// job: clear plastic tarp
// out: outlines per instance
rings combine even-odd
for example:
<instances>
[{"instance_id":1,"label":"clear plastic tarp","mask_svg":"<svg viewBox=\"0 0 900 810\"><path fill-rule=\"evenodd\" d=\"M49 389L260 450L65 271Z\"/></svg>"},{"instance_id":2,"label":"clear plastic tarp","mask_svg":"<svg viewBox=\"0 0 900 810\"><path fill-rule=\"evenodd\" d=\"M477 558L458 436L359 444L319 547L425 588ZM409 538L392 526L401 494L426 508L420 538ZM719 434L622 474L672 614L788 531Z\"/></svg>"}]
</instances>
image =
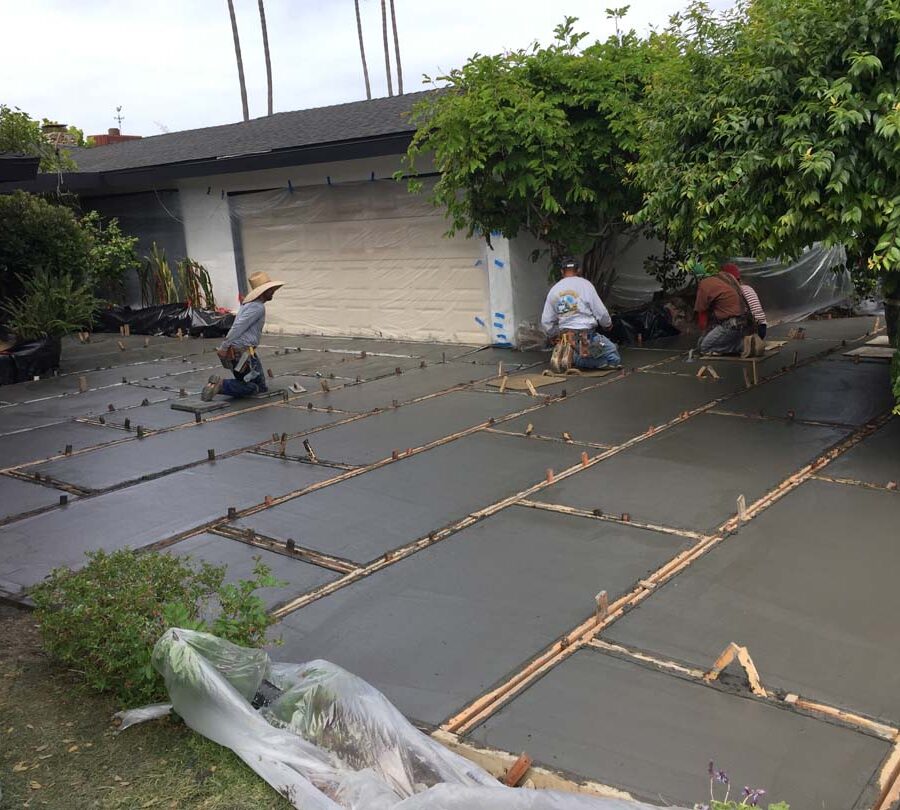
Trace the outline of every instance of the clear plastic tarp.
<instances>
[{"instance_id":1,"label":"clear plastic tarp","mask_svg":"<svg viewBox=\"0 0 900 810\"><path fill-rule=\"evenodd\" d=\"M246 764L297 807L306 810L594 810L650 810L650 806L626 800L502 786L492 775L412 726L384 696L365 681L322 659L303 664L274 664L264 651L242 648L209 634L172 628L158 642L153 653L153 666L162 674L172 702L121 713L122 727L161 716L171 707L193 730L234 751Z\"/></svg>"}]
</instances>

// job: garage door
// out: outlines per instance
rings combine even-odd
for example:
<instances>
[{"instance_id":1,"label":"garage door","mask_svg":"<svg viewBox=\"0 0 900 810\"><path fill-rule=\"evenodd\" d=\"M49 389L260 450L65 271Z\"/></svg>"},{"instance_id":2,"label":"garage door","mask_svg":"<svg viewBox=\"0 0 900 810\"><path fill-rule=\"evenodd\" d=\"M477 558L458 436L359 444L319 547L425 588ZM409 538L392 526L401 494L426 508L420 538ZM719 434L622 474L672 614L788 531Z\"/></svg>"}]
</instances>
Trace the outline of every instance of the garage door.
<instances>
[{"instance_id":1,"label":"garage door","mask_svg":"<svg viewBox=\"0 0 900 810\"><path fill-rule=\"evenodd\" d=\"M240 220L245 273L264 272L287 283L268 307L267 330L306 333L474 343L487 343L485 327L489 305L484 243L479 239L445 238L446 220L422 195L410 195L403 184L392 181L377 181L242 195L232 198L232 209Z\"/></svg>"}]
</instances>

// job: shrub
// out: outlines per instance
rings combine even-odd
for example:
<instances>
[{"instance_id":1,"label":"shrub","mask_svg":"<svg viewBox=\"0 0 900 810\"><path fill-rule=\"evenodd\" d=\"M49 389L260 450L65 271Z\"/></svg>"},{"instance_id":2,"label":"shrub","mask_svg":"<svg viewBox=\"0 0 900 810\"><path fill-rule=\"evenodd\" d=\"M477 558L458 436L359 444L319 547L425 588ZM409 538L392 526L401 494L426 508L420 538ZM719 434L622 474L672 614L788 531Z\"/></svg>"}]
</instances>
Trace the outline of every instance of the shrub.
<instances>
[{"instance_id":1,"label":"shrub","mask_svg":"<svg viewBox=\"0 0 900 810\"><path fill-rule=\"evenodd\" d=\"M22 292L20 297L0 303L0 311L5 315L6 325L19 339L28 340L47 337L57 338L91 325L99 301L95 298L87 284L75 282L69 273L55 276L40 268L31 277L21 276L16 277Z\"/></svg>"},{"instance_id":2,"label":"shrub","mask_svg":"<svg viewBox=\"0 0 900 810\"><path fill-rule=\"evenodd\" d=\"M89 257L88 262L90 276L98 295L113 302L120 303L124 300L125 284L126 275L141 266L136 250L138 238L123 234L116 218L104 221L98 211L89 211L80 219L80 224L90 239Z\"/></svg>"},{"instance_id":3,"label":"shrub","mask_svg":"<svg viewBox=\"0 0 900 810\"><path fill-rule=\"evenodd\" d=\"M56 660L78 673L91 688L113 694L126 705L136 705L166 698L162 680L150 664L153 645L170 626L209 631L242 646L258 646L264 643L267 629L274 622L255 590L280 584L257 558L253 579L223 585L225 567L197 563L169 554L124 550L112 552L88 552L88 565L76 572L60 567L31 592L46 651Z\"/></svg>"}]
</instances>

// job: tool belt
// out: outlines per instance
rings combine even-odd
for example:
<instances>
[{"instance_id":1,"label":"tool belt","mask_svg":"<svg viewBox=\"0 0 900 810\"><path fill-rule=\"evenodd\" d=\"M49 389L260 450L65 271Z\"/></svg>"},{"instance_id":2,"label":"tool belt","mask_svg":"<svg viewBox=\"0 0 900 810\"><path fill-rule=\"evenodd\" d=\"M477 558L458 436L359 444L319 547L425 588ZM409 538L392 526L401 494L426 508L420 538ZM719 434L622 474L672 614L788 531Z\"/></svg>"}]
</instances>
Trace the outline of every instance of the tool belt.
<instances>
[{"instance_id":1,"label":"tool belt","mask_svg":"<svg viewBox=\"0 0 900 810\"><path fill-rule=\"evenodd\" d=\"M595 330L586 329L578 330L565 329L561 331L560 340L566 341L580 357L587 358L590 354L591 337Z\"/></svg>"},{"instance_id":2,"label":"tool belt","mask_svg":"<svg viewBox=\"0 0 900 810\"><path fill-rule=\"evenodd\" d=\"M255 347L249 347L239 352L235 347L229 346L224 355L219 355L221 364L226 370L233 372L236 377L241 377L247 374L251 369L251 359L256 356L256 351Z\"/></svg>"}]
</instances>

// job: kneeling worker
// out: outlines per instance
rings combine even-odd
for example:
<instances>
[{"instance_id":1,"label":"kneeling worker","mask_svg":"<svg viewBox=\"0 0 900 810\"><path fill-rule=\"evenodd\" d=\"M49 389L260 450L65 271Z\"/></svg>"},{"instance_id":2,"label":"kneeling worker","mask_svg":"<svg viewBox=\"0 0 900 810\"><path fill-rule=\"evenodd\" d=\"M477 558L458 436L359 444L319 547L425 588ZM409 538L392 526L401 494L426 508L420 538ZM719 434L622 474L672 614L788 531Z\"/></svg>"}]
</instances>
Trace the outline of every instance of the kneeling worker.
<instances>
[{"instance_id":1,"label":"kneeling worker","mask_svg":"<svg viewBox=\"0 0 900 810\"><path fill-rule=\"evenodd\" d=\"M233 324L217 351L223 366L232 370L234 379L223 379L216 375L211 376L201 394L201 400L210 401L217 393L236 398L246 397L266 392L267 388L265 371L256 353L265 322L265 305L279 288L283 286L283 282L272 281L266 273L258 272L251 275L249 279L251 290L245 297Z\"/></svg>"},{"instance_id":2,"label":"kneeling worker","mask_svg":"<svg viewBox=\"0 0 900 810\"><path fill-rule=\"evenodd\" d=\"M599 327L608 331L612 326L612 321L593 284L582 277L579 263L574 258L566 257L561 261L562 279L552 286L547 296L542 317L542 327L549 338L559 337L551 357L551 369L555 372L564 372L573 366L580 369L601 369L620 366L621 360L616 345L597 331Z\"/></svg>"},{"instance_id":3,"label":"kneeling worker","mask_svg":"<svg viewBox=\"0 0 900 810\"><path fill-rule=\"evenodd\" d=\"M745 335L750 331L752 318L748 304L736 279L723 269L715 275L703 276L702 264L694 267L694 273L702 276L699 282L695 303L699 326L704 331L697 346L701 355L736 355L742 352Z\"/></svg>"}]
</instances>

